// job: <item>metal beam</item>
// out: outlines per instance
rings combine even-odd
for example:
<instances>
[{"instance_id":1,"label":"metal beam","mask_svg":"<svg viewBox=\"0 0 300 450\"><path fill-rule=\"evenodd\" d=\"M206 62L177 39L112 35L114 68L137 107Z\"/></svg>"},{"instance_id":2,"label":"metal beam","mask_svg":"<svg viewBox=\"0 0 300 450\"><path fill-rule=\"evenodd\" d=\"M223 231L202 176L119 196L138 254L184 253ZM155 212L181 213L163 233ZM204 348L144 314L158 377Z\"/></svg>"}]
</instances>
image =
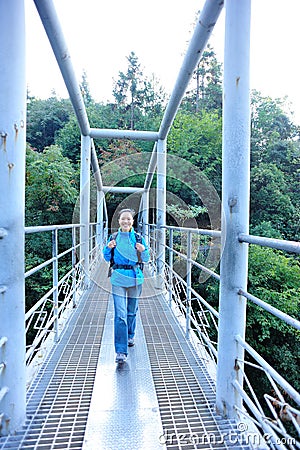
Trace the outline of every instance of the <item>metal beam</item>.
<instances>
[{"instance_id":1,"label":"metal beam","mask_svg":"<svg viewBox=\"0 0 300 450\"><path fill-rule=\"evenodd\" d=\"M182 65L176 82L162 120L159 132L159 138L163 140L167 137L183 97L186 91L188 84L192 77L194 71L197 66L218 18L222 10L224 2L221 0L207 0L200 15Z\"/></svg>"},{"instance_id":2,"label":"metal beam","mask_svg":"<svg viewBox=\"0 0 300 450\"><path fill-rule=\"evenodd\" d=\"M96 152L95 147L93 140L92 139L91 146L91 163L93 171L95 182L96 182L97 190L100 191L103 189L103 184L100 169Z\"/></svg>"},{"instance_id":3,"label":"metal beam","mask_svg":"<svg viewBox=\"0 0 300 450\"><path fill-rule=\"evenodd\" d=\"M55 56L67 88L80 128L81 134L85 136L89 135L90 128L85 106L78 82L72 65L71 59L58 17L52 0L34 0L36 7L41 19Z\"/></svg>"},{"instance_id":4,"label":"metal beam","mask_svg":"<svg viewBox=\"0 0 300 450\"><path fill-rule=\"evenodd\" d=\"M258 245L281 250L294 253L300 253L300 244L299 242L283 240L279 239L269 238L251 235L241 234L239 236L239 241Z\"/></svg>"},{"instance_id":5,"label":"metal beam","mask_svg":"<svg viewBox=\"0 0 300 450\"><path fill-rule=\"evenodd\" d=\"M158 137L158 132L148 131L127 130L107 129L103 129L91 128L90 133L90 137L97 139L121 139L138 140L153 141L157 141Z\"/></svg>"},{"instance_id":6,"label":"metal beam","mask_svg":"<svg viewBox=\"0 0 300 450\"><path fill-rule=\"evenodd\" d=\"M166 140L159 140L157 144L157 204L156 208L157 216L156 220L157 222L157 268L157 287L162 288L164 283L163 282L164 273L165 255L165 249L166 235L165 231L166 219L166 168L167 164L166 157Z\"/></svg>"},{"instance_id":7,"label":"metal beam","mask_svg":"<svg viewBox=\"0 0 300 450\"><path fill-rule=\"evenodd\" d=\"M139 187L135 187L109 186L103 186L103 190L106 194L107 192L120 193L129 193L127 194L139 192L144 192L144 188Z\"/></svg>"},{"instance_id":8,"label":"metal beam","mask_svg":"<svg viewBox=\"0 0 300 450\"><path fill-rule=\"evenodd\" d=\"M243 361L244 355L244 350L236 341L235 336L240 335L244 340L246 323L246 300L242 295L238 295L239 288L246 292L248 261L248 245L239 242L239 234L248 234L249 224L250 170L250 87L249 78L250 44L250 20L251 0L226 0L225 45L224 68L223 115L223 147L222 192L223 211L222 220L222 246L223 250L220 269L220 292L218 350L216 403L216 409L223 417L236 418L236 408L242 408L242 398L233 385L235 379L242 387L243 383L243 370L237 370L236 360Z\"/></svg>"},{"instance_id":9,"label":"metal beam","mask_svg":"<svg viewBox=\"0 0 300 450\"><path fill-rule=\"evenodd\" d=\"M0 183L0 227L1 231L0 248L0 338L3 337L0 355L0 363L3 363L0 375L0 435L13 434L19 429L25 421L26 415L26 380L25 357L25 297L24 264L24 228L25 186L26 120L26 84L25 61L25 15L24 0L0 0L0 59L1 63L0 78Z\"/></svg>"},{"instance_id":10,"label":"metal beam","mask_svg":"<svg viewBox=\"0 0 300 450\"><path fill-rule=\"evenodd\" d=\"M80 180L80 224L84 225L80 229L80 260L83 260L83 265L85 277L84 280L85 286L88 287L89 283L89 235L90 213L90 172L91 150L91 140L89 136L85 136L81 135L81 157Z\"/></svg>"},{"instance_id":11,"label":"metal beam","mask_svg":"<svg viewBox=\"0 0 300 450\"><path fill-rule=\"evenodd\" d=\"M151 186L154 174L156 170L157 162L157 143L155 143L154 146L151 156L150 162L149 163L147 172L144 184L144 188L145 190L149 190Z\"/></svg>"}]
</instances>

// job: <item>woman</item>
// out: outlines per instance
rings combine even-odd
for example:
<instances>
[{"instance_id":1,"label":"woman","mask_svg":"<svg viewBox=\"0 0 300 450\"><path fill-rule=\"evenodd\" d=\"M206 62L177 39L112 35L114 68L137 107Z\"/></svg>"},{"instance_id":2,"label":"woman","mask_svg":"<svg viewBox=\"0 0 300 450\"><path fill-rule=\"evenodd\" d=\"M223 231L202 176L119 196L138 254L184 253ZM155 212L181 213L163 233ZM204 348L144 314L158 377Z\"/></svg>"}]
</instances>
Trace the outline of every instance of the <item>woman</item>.
<instances>
[{"instance_id":1,"label":"woman","mask_svg":"<svg viewBox=\"0 0 300 450\"><path fill-rule=\"evenodd\" d=\"M119 231L110 237L103 251L104 259L111 262L113 271L111 275L112 293L114 301L114 308L115 312L114 321L114 340L116 355L116 363L122 363L126 361L128 350L128 346L133 346L136 326L136 316L138 308L138 299L141 293L144 276L139 261L146 262L149 260L149 252L145 240L133 230L134 212L129 209L122 209L119 214Z\"/></svg>"}]
</instances>

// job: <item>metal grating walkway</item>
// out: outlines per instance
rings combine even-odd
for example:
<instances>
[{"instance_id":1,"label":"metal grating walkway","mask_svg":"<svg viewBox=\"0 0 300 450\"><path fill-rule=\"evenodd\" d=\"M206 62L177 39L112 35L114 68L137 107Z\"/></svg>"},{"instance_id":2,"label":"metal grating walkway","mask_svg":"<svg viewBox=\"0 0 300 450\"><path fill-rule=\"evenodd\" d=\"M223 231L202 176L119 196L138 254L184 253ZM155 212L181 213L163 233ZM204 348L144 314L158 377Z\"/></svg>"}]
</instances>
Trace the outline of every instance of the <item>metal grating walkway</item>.
<instances>
[{"instance_id":1,"label":"metal grating walkway","mask_svg":"<svg viewBox=\"0 0 300 450\"><path fill-rule=\"evenodd\" d=\"M23 429L17 435L4 438L0 438L0 449L37 449L41 450L56 449L81 449L85 431L93 389L107 305L108 294L95 283L90 290L85 294L70 321L69 326L59 342L52 350L39 372L28 392L27 399L27 420Z\"/></svg>"},{"instance_id":2,"label":"metal grating walkway","mask_svg":"<svg viewBox=\"0 0 300 450\"><path fill-rule=\"evenodd\" d=\"M239 431L236 424L217 416L214 410L215 402L215 385L209 374L205 365L185 338L183 331L163 297L159 294L153 295L155 289L150 279L148 283L148 295L143 298L140 303L140 308L143 325L160 412L164 433L160 440L165 443L168 449L177 450L182 449L186 450L197 449L249 449L250 447L244 443L244 437Z\"/></svg>"},{"instance_id":3,"label":"metal grating walkway","mask_svg":"<svg viewBox=\"0 0 300 450\"><path fill-rule=\"evenodd\" d=\"M0 439L0 449L50 449L118 450L209 449L248 449L234 424L217 416L214 412L215 393L214 384L203 363L186 340L178 323L161 295L156 294L151 279L147 279L140 302L136 346L130 349L128 361L120 371L115 365L112 341L112 304L109 300L109 288L105 267L102 271L104 278L96 281L83 299L71 320L68 328L61 340L52 351L28 392L27 421L24 429L15 436Z\"/></svg>"}]
</instances>

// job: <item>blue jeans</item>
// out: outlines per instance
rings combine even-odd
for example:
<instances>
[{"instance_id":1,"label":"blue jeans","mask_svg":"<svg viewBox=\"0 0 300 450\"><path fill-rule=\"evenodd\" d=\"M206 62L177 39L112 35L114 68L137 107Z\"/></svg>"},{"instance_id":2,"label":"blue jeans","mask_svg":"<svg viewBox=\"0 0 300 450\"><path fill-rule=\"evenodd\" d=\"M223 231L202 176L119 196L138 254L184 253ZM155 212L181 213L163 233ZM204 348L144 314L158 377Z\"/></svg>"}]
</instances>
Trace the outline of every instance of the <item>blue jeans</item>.
<instances>
[{"instance_id":1,"label":"blue jeans","mask_svg":"<svg viewBox=\"0 0 300 450\"><path fill-rule=\"evenodd\" d=\"M127 287L116 286L112 285L112 291L114 302L114 344L116 353L123 353L127 355L128 351L128 338L133 338L135 334L136 322L136 316L138 309L138 299L141 293L142 285Z\"/></svg>"}]
</instances>

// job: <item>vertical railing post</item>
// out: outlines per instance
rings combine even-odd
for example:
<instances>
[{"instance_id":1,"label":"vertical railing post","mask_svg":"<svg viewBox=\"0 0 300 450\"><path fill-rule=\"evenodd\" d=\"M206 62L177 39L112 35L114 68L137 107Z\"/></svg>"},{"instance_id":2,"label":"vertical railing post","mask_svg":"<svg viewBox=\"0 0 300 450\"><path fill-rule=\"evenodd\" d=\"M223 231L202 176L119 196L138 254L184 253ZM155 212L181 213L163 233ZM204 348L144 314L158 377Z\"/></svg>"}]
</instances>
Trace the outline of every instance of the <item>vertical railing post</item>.
<instances>
[{"instance_id":1,"label":"vertical railing post","mask_svg":"<svg viewBox=\"0 0 300 450\"><path fill-rule=\"evenodd\" d=\"M169 280L169 304L171 307L173 295L173 265L174 261L173 242L173 230L171 227L169 230L169 269L170 273Z\"/></svg>"},{"instance_id":2,"label":"vertical railing post","mask_svg":"<svg viewBox=\"0 0 300 450\"><path fill-rule=\"evenodd\" d=\"M186 337L188 340L190 336L191 320L191 281L192 259L192 235L190 231L188 231L187 234L187 255L186 268L187 272L186 279L187 284L186 289Z\"/></svg>"},{"instance_id":3,"label":"vertical railing post","mask_svg":"<svg viewBox=\"0 0 300 450\"><path fill-rule=\"evenodd\" d=\"M164 226L166 225L166 140L158 140L157 147L157 216L157 258L156 262L157 266L157 283L156 288L162 289L164 285L164 278L165 250L165 230Z\"/></svg>"},{"instance_id":4,"label":"vertical railing post","mask_svg":"<svg viewBox=\"0 0 300 450\"><path fill-rule=\"evenodd\" d=\"M90 203L90 174L91 152L91 137L81 135L81 156L80 179L80 224L82 225L80 229L80 260L83 260L84 282L85 287L88 287L89 283L89 249L90 241L89 243Z\"/></svg>"},{"instance_id":5,"label":"vertical railing post","mask_svg":"<svg viewBox=\"0 0 300 450\"><path fill-rule=\"evenodd\" d=\"M147 245L149 245L149 189L147 189L143 192L142 197L142 210L143 224L143 228L142 233L146 241Z\"/></svg>"},{"instance_id":6,"label":"vertical railing post","mask_svg":"<svg viewBox=\"0 0 300 450\"><path fill-rule=\"evenodd\" d=\"M59 338L58 321L58 257L57 259L58 251L58 231L59 230L55 229L52 232L52 255L53 261L52 265L53 275L53 301L54 323L54 342L58 342Z\"/></svg>"},{"instance_id":7,"label":"vertical railing post","mask_svg":"<svg viewBox=\"0 0 300 450\"><path fill-rule=\"evenodd\" d=\"M101 253L102 247L103 249L104 237L104 201L105 195L103 191L104 190L97 190L97 217L96 234L97 238L96 239L97 248L97 252Z\"/></svg>"},{"instance_id":8,"label":"vertical railing post","mask_svg":"<svg viewBox=\"0 0 300 450\"><path fill-rule=\"evenodd\" d=\"M1 63L0 78L0 253L0 337L2 344L0 348L0 435L13 434L22 426L26 416L26 379L25 356L25 293L24 270L24 228L25 186L26 118L25 30L25 19L24 0L0 0L0 59Z\"/></svg>"},{"instance_id":9,"label":"vertical railing post","mask_svg":"<svg viewBox=\"0 0 300 450\"><path fill-rule=\"evenodd\" d=\"M76 297L77 293L76 284L77 286L76 277L76 272L77 274L76 267L76 228L74 225L72 228L72 294L73 308L77 307L76 306Z\"/></svg>"},{"instance_id":10,"label":"vertical railing post","mask_svg":"<svg viewBox=\"0 0 300 450\"><path fill-rule=\"evenodd\" d=\"M248 233L249 223L250 136L250 97L249 74L250 36L250 20L251 0L228 0L224 3L226 8L225 31L224 79L223 108L223 143L222 198L223 206L222 229L222 246L223 250L220 271L221 280L220 285L219 328L216 403L217 410L221 415L232 418L236 416L236 407L241 407L243 401L232 385L234 379L243 384L242 370L238 370L237 359L243 364L244 354L243 350L235 338L236 334L245 337L246 302L244 298L238 295L239 288L246 291L248 263L248 245L239 242L238 237L240 233Z\"/></svg>"}]
</instances>

